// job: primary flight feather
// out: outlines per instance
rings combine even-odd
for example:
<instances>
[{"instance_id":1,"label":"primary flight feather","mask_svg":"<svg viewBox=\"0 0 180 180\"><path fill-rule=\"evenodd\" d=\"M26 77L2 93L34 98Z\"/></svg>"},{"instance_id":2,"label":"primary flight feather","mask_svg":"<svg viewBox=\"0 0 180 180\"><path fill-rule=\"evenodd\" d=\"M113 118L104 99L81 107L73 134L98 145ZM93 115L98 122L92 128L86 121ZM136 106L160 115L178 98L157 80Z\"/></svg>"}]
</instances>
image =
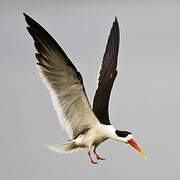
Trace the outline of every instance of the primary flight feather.
<instances>
[{"instance_id":1,"label":"primary flight feather","mask_svg":"<svg viewBox=\"0 0 180 180\"><path fill-rule=\"evenodd\" d=\"M25 19L28 25L27 29L34 41L34 44L37 51L36 56L39 72L49 91L50 95L60 123L66 129L70 139L67 143L48 145L48 148L52 150L60 153L73 151L82 148L88 148L88 155L92 163L96 164L98 162L93 160L92 155L92 149L98 160L105 160L97 154L96 149L99 144L110 138L121 142L128 143L136 149L145 157L143 150L139 147L133 137L132 132L116 130L110 123L108 110L109 100L112 87L117 74L117 64L119 44L119 25L116 17L113 23L104 55L99 77L98 81L98 85L93 102L93 110L91 107L86 95L82 77L80 73L62 49L49 33L39 24L26 14L24 12Z\"/></svg>"}]
</instances>

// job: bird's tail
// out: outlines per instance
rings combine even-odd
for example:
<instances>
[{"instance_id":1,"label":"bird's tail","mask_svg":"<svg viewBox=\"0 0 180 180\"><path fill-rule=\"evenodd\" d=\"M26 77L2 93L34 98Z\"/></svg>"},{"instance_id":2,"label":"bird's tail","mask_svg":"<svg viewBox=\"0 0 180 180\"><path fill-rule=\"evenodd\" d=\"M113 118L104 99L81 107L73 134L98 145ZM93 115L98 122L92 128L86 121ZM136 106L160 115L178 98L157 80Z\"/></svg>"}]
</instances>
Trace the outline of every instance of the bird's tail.
<instances>
[{"instance_id":1,"label":"bird's tail","mask_svg":"<svg viewBox=\"0 0 180 180\"><path fill-rule=\"evenodd\" d=\"M70 141L68 142L63 144L59 144L45 145L47 148L53 151L60 153L67 153L76 151L80 148L78 148L74 141Z\"/></svg>"}]
</instances>

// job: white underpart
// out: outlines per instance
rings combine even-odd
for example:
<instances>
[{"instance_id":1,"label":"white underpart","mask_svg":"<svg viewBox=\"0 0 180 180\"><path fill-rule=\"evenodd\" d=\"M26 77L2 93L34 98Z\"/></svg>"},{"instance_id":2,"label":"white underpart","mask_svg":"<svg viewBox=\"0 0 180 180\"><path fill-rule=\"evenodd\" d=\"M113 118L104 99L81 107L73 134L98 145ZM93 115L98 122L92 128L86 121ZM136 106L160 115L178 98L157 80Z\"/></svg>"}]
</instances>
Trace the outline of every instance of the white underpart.
<instances>
[{"instance_id":1,"label":"white underpart","mask_svg":"<svg viewBox=\"0 0 180 180\"><path fill-rule=\"evenodd\" d=\"M87 148L90 150L93 145L98 145L104 141L105 140L109 138L122 142L126 143L131 139L133 138L132 134L131 134L124 138L118 137L115 132L116 130L113 126L109 125L105 125L99 124L97 125L92 127L88 132L84 134L80 134L77 138L64 144L59 144L49 145L45 146L47 147L51 150L60 153L74 152L82 148ZM74 143L76 147L75 149L71 148L73 149L69 148L72 144L70 143Z\"/></svg>"},{"instance_id":2,"label":"white underpart","mask_svg":"<svg viewBox=\"0 0 180 180\"><path fill-rule=\"evenodd\" d=\"M103 139L108 138L113 138L115 133L115 129L114 127L110 125L105 125L99 124L95 126L90 129L86 134L78 136L78 137L75 141L75 143L79 146L83 145L89 149L90 149L90 148L93 144L93 143L98 141L100 142L102 141L103 143Z\"/></svg>"},{"instance_id":3,"label":"white underpart","mask_svg":"<svg viewBox=\"0 0 180 180\"><path fill-rule=\"evenodd\" d=\"M115 132L117 130L111 125L104 125L100 124L100 125L95 126L91 129L89 130L87 134L83 135L80 135L75 141L76 144L79 145L84 145L88 148L90 148L93 144L93 142L98 141L102 142L100 141L102 140L103 141L104 138L110 138L120 142L127 143L131 138L132 140L133 136L134 135L130 134L126 137L121 137L117 136Z\"/></svg>"}]
</instances>

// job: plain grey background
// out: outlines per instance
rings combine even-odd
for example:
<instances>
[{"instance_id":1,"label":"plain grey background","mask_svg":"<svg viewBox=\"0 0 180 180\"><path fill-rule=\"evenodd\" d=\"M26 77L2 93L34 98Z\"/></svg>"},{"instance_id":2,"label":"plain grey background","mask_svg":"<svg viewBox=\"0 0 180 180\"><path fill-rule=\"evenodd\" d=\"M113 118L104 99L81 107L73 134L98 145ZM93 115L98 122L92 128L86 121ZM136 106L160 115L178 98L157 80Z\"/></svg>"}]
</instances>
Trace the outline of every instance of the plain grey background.
<instances>
[{"instance_id":1,"label":"plain grey background","mask_svg":"<svg viewBox=\"0 0 180 180\"><path fill-rule=\"evenodd\" d=\"M77 1L42 1L38 0L24 1L17 0L11 1L0 1L0 79L1 85L0 92L0 179L15 180L26 180L79 179L136 179L140 180L147 179L160 179L167 180L180 178L179 154L180 150L179 129L180 121L180 1L142 1L138 0L134 1ZM112 141L107 141L99 147L98 152L108 160L102 161L97 165L89 164L86 151L82 151L72 154L58 154L50 151L42 145L47 144L65 142L68 138L65 131L60 128L55 111L52 106L48 92L37 72L34 55L35 51L32 40L26 29L23 12L27 13L41 24L59 43L76 66L83 76L87 93L91 102L96 89L97 77L110 29L116 15L120 24L121 38L118 68L118 76L115 82L110 103L110 115L113 125L118 129L131 131L145 151L150 160L146 161L130 146Z\"/></svg>"}]
</instances>

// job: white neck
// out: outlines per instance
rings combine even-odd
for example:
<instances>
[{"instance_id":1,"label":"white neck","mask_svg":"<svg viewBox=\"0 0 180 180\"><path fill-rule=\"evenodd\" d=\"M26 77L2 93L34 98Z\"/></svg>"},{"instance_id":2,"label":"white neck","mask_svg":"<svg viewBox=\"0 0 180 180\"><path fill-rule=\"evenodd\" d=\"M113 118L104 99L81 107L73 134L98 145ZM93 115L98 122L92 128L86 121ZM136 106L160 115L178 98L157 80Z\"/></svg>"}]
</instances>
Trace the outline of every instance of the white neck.
<instances>
[{"instance_id":1,"label":"white neck","mask_svg":"<svg viewBox=\"0 0 180 180\"><path fill-rule=\"evenodd\" d=\"M134 135L130 134L129 135L125 137L121 137L117 136L116 132L115 134L116 129L111 125L104 125L106 133L108 137L117 141L123 142L126 143L131 139L134 137L132 136Z\"/></svg>"},{"instance_id":2,"label":"white neck","mask_svg":"<svg viewBox=\"0 0 180 180\"><path fill-rule=\"evenodd\" d=\"M106 134L109 138L117 140L117 136L115 132L117 130L111 125L103 125L105 128L105 132Z\"/></svg>"}]
</instances>

